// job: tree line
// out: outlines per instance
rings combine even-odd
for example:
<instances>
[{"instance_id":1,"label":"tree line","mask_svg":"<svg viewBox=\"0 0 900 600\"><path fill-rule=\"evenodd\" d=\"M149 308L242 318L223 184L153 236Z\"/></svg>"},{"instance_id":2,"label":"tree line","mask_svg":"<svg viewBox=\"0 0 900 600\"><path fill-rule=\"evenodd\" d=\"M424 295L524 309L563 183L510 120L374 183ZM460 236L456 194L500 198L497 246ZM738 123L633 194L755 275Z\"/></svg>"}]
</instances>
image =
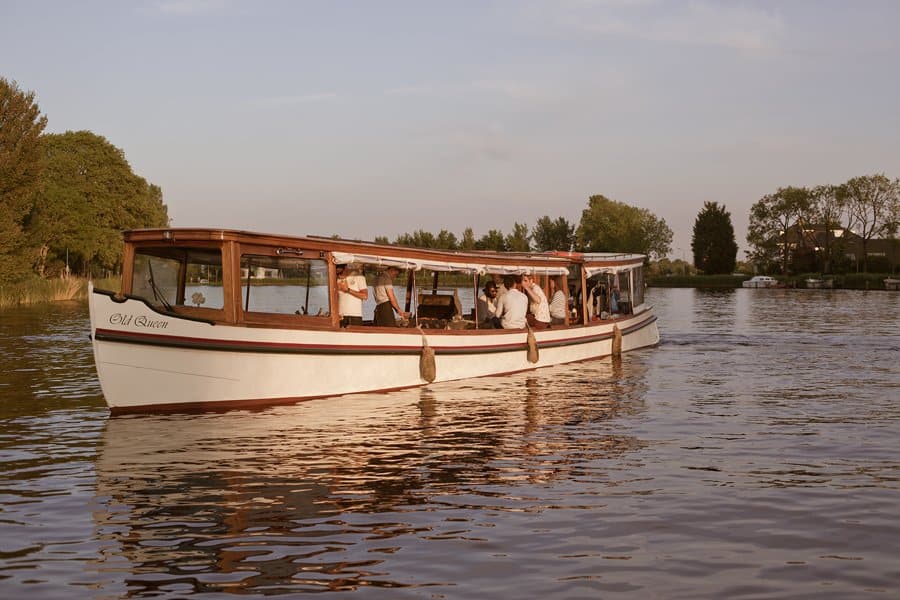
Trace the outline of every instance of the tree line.
<instances>
[{"instance_id":1,"label":"tree line","mask_svg":"<svg viewBox=\"0 0 900 600\"><path fill-rule=\"evenodd\" d=\"M16 283L30 278L67 275L70 271L82 275L101 275L118 270L122 256L121 230L168 226L169 219L160 188L132 172L123 152L101 136L85 131L46 134L47 117L41 114L33 92L23 92L15 83L0 77L0 283Z\"/></svg>"},{"instance_id":2,"label":"tree line","mask_svg":"<svg viewBox=\"0 0 900 600\"><path fill-rule=\"evenodd\" d=\"M398 235L392 242L385 236L376 237L375 242L411 247L451 250L477 250L522 252L560 250L564 251L637 253L660 259L670 252L673 233L664 220L645 209L635 207L607 198L601 194L590 197L577 226L561 216L554 219L547 215L541 217L531 228L525 223L514 222L507 234L501 229L492 229L477 238L471 227L467 227L459 237L452 232L442 229L436 234L422 229Z\"/></svg>"},{"instance_id":3,"label":"tree line","mask_svg":"<svg viewBox=\"0 0 900 600\"><path fill-rule=\"evenodd\" d=\"M891 239L897 244L897 234L900 227L900 179L891 180L883 174L854 177L840 185L821 185L813 187L784 187L763 197L751 207L747 239L751 249L749 258L765 272L832 272L848 270L849 266L846 252L853 236L853 242L859 246L862 270L867 273L870 266L869 249L871 242L878 239Z\"/></svg>"}]
</instances>

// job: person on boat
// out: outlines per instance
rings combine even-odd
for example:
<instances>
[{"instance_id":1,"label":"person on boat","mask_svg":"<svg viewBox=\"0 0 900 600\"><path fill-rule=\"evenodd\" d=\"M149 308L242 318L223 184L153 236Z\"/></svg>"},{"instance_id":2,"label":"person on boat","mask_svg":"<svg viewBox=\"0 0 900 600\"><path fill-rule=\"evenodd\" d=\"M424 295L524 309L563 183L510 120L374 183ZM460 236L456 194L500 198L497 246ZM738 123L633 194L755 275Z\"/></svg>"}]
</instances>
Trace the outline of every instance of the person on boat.
<instances>
[{"instance_id":1,"label":"person on boat","mask_svg":"<svg viewBox=\"0 0 900 600\"><path fill-rule=\"evenodd\" d=\"M483 289L483 294L478 297L477 311L477 317L479 321L479 328L485 328L487 329L494 328L494 320L496 316L496 304L498 297L498 287L494 281L490 280L485 285Z\"/></svg>"},{"instance_id":2,"label":"person on boat","mask_svg":"<svg viewBox=\"0 0 900 600\"><path fill-rule=\"evenodd\" d=\"M557 276L550 279L551 300L549 306L549 311L551 319L551 324L556 325L565 324L566 319L566 315L568 308L564 282L562 276Z\"/></svg>"},{"instance_id":3,"label":"person on boat","mask_svg":"<svg viewBox=\"0 0 900 600\"><path fill-rule=\"evenodd\" d=\"M394 311L398 312L401 318L409 318L410 314L401 310L393 289L393 280L399 273L399 268L394 266L390 266L379 274L375 282L374 289L374 296L376 304L374 316L374 322L376 326L397 327L397 322L394 316Z\"/></svg>"},{"instance_id":4,"label":"person on boat","mask_svg":"<svg viewBox=\"0 0 900 600\"><path fill-rule=\"evenodd\" d=\"M362 325L362 313L363 301L369 297L368 287L365 277L356 265L336 265L338 297L338 310L341 317L340 326L345 327L352 325Z\"/></svg>"},{"instance_id":5,"label":"person on boat","mask_svg":"<svg viewBox=\"0 0 900 600\"><path fill-rule=\"evenodd\" d=\"M518 329L525 328L527 324L526 315L528 308L528 298L522 290L522 275L509 275L504 277L504 282L507 292L497 300L496 309L496 318L503 329Z\"/></svg>"},{"instance_id":6,"label":"person on boat","mask_svg":"<svg viewBox=\"0 0 900 600\"><path fill-rule=\"evenodd\" d=\"M522 289L527 294L529 301L529 313L533 316L529 321L533 327L542 328L550 327L551 319L548 300L542 288L534 280L532 276L525 274L522 278Z\"/></svg>"},{"instance_id":7,"label":"person on boat","mask_svg":"<svg viewBox=\"0 0 900 600\"><path fill-rule=\"evenodd\" d=\"M504 282L504 277L497 273L493 273L492 276L493 281L497 290L497 299L503 296L508 290Z\"/></svg>"}]
</instances>

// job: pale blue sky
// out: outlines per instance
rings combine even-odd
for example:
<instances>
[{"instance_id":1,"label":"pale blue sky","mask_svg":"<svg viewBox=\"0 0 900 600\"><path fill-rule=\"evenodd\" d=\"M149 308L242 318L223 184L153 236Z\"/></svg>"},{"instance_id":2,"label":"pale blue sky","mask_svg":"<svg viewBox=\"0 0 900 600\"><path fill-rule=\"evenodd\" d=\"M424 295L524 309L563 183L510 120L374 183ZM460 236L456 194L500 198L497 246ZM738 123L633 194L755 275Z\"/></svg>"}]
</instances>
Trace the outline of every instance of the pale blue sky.
<instances>
[{"instance_id":1,"label":"pale blue sky","mask_svg":"<svg viewBox=\"0 0 900 600\"><path fill-rule=\"evenodd\" d=\"M670 2L660 0L384 1L175 0L53 2L0 0L0 75L35 93L51 132L88 129L123 149L135 172L161 187L175 226L214 226L296 234L337 234L365 239L420 229L461 232L470 225L478 236L495 227L509 233L514 220L531 225L544 214L577 222L590 194L601 194L655 212L676 232L673 255L688 254L693 222L704 201L719 201L731 211L740 247L744 248L749 206L780 186L840 183L854 176L877 173L900 177L900 1Z\"/></svg>"}]
</instances>

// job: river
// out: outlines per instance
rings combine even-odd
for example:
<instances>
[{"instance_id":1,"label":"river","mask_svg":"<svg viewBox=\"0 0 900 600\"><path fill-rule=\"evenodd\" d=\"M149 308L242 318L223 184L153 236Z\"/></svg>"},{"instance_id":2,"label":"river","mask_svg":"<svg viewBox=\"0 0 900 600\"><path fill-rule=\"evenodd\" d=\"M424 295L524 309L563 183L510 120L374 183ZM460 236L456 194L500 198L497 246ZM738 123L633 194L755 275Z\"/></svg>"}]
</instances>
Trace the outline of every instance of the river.
<instances>
[{"instance_id":1,"label":"river","mask_svg":"<svg viewBox=\"0 0 900 600\"><path fill-rule=\"evenodd\" d=\"M526 598L897 598L900 586L900 294L837 290L702 290L650 288L647 299L657 310L662 339L659 347L600 361L384 394L366 394L258 410L195 415L108 417L93 367L85 303L14 309L0 314L0 598L248 598L330 592L332 597L485 599Z\"/></svg>"}]
</instances>

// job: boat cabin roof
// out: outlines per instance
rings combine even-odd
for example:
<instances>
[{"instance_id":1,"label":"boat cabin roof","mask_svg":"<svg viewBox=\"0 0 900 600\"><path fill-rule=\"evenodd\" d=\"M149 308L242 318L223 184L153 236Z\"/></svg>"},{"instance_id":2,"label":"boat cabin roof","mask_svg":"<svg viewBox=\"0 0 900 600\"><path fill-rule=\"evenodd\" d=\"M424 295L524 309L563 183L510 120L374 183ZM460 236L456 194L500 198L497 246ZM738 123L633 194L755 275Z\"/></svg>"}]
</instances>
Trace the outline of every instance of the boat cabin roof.
<instances>
[{"instance_id":1,"label":"boat cabin roof","mask_svg":"<svg viewBox=\"0 0 900 600\"><path fill-rule=\"evenodd\" d=\"M643 263L644 255L613 253L588 253L557 251L540 253L524 252L469 251L414 248L318 236L292 236L225 229L197 228L158 228L125 231L124 238L126 243L139 246L154 245L161 243L175 247L188 245L192 242L233 242L276 247L289 251L299 248L331 253L332 261L337 264L358 263L397 267L402 269L480 273L514 274L525 272L550 275L562 275L568 273L568 266L574 264L584 265L587 276L602 273L614 273L631 269Z\"/></svg>"}]
</instances>

